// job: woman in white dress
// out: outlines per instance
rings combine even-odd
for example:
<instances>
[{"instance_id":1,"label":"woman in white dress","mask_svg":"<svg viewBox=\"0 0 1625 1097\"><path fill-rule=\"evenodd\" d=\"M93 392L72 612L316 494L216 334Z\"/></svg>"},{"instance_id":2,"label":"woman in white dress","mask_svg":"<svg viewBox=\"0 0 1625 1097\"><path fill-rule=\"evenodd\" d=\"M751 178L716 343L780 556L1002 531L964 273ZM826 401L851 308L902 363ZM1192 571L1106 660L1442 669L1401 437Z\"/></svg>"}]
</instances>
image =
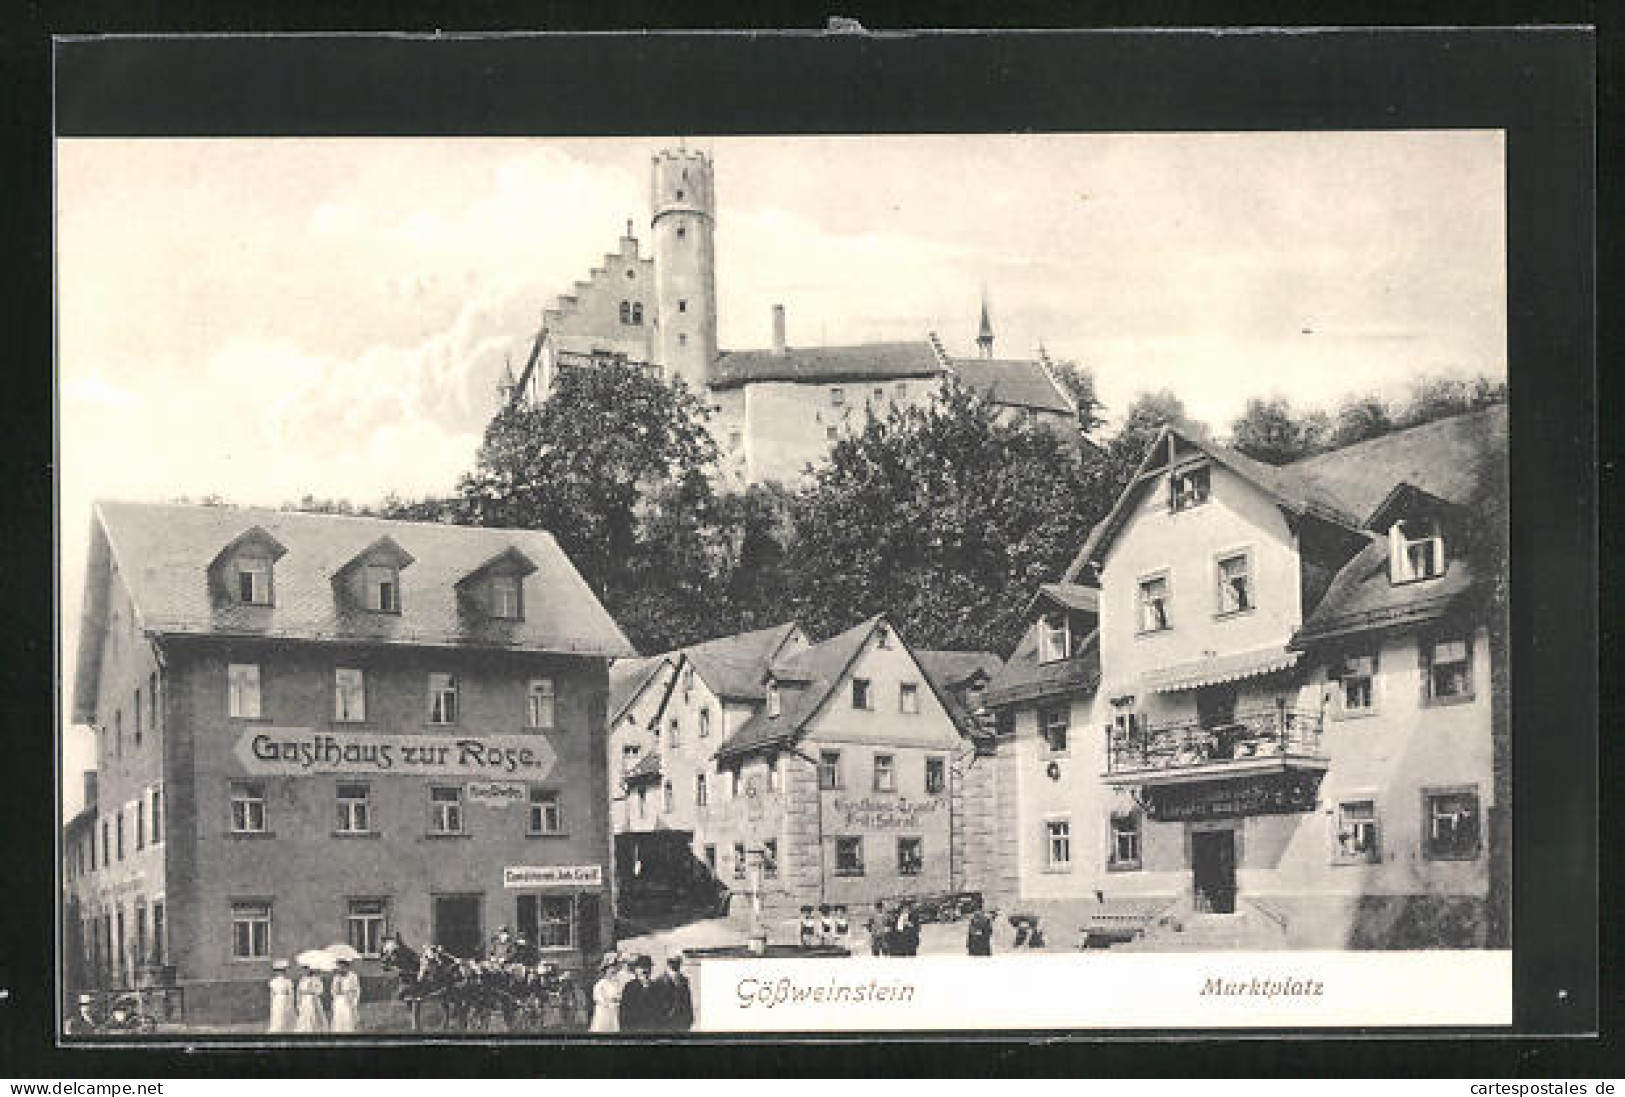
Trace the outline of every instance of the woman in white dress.
<instances>
[{"instance_id":1,"label":"woman in white dress","mask_svg":"<svg viewBox=\"0 0 1625 1097\"><path fill-rule=\"evenodd\" d=\"M320 975L313 969L305 969L297 984L297 1009L295 1031L299 1033L325 1033L328 1029L328 1018L323 1002L325 987Z\"/></svg>"},{"instance_id":2,"label":"woman in white dress","mask_svg":"<svg viewBox=\"0 0 1625 1097\"><path fill-rule=\"evenodd\" d=\"M601 961L599 977L592 991L593 1010L590 1032L619 1032L619 1015L624 979L618 954L608 952Z\"/></svg>"},{"instance_id":3,"label":"woman in white dress","mask_svg":"<svg viewBox=\"0 0 1625 1097\"><path fill-rule=\"evenodd\" d=\"M338 963L339 969L331 983L332 1005L332 1031L336 1033L353 1033L359 1030L359 1008L362 990L360 977L352 970L349 961L341 959Z\"/></svg>"},{"instance_id":4,"label":"woman in white dress","mask_svg":"<svg viewBox=\"0 0 1625 1097\"><path fill-rule=\"evenodd\" d=\"M274 974L269 982L270 998L270 1016L267 1032L271 1034L287 1033L294 1030L296 1013L295 1000L295 985L287 975L289 965L287 960L277 960L272 963Z\"/></svg>"}]
</instances>

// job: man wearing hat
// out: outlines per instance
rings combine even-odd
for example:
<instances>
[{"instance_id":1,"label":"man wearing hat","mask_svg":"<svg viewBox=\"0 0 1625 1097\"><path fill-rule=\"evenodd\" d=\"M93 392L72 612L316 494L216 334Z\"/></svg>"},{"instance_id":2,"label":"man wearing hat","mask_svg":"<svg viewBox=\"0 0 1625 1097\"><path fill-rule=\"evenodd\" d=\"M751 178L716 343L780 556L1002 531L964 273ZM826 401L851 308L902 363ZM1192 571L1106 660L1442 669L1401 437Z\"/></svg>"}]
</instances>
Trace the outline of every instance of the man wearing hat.
<instances>
[{"instance_id":1,"label":"man wearing hat","mask_svg":"<svg viewBox=\"0 0 1625 1097\"><path fill-rule=\"evenodd\" d=\"M67 1020L64 1030L67 1035L88 1035L97 1033L100 1028L94 1009L95 995L88 993L79 993L77 1012Z\"/></svg>"},{"instance_id":2,"label":"man wearing hat","mask_svg":"<svg viewBox=\"0 0 1625 1097\"><path fill-rule=\"evenodd\" d=\"M503 924L498 929L493 939L488 956L491 961L504 964L512 962L514 951L514 946L509 927Z\"/></svg>"},{"instance_id":3,"label":"man wearing hat","mask_svg":"<svg viewBox=\"0 0 1625 1097\"><path fill-rule=\"evenodd\" d=\"M288 976L289 962L283 958L272 962L273 976L269 982L270 998L270 1014L267 1032L272 1034L292 1032L296 1024L295 984Z\"/></svg>"},{"instance_id":4,"label":"man wearing hat","mask_svg":"<svg viewBox=\"0 0 1625 1097\"><path fill-rule=\"evenodd\" d=\"M666 1026L661 990L652 983L652 960L647 955L639 954L633 957L630 966L634 977L623 988L620 1006L620 1029L626 1032L662 1031Z\"/></svg>"},{"instance_id":5,"label":"man wearing hat","mask_svg":"<svg viewBox=\"0 0 1625 1097\"><path fill-rule=\"evenodd\" d=\"M338 971L331 981L332 1010L331 1031L338 1033L355 1033L359 1027L359 1008L362 991L360 976L353 971L350 960L340 957L337 962Z\"/></svg>"},{"instance_id":6,"label":"man wearing hat","mask_svg":"<svg viewBox=\"0 0 1625 1097\"><path fill-rule=\"evenodd\" d=\"M660 991L664 1028L671 1031L687 1031L693 1027L693 1006L690 982L682 970L683 961L680 954L673 954L666 960L667 970L654 982Z\"/></svg>"}]
</instances>

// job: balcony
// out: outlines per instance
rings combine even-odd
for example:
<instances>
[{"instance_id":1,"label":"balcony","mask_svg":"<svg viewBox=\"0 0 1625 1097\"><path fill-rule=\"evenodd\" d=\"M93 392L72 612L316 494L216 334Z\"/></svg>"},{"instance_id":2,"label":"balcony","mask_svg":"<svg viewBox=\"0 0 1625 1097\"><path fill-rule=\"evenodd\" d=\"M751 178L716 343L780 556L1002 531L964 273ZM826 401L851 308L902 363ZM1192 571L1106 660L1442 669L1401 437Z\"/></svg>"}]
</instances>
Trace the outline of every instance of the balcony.
<instances>
[{"instance_id":1,"label":"balcony","mask_svg":"<svg viewBox=\"0 0 1625 1097\"><path fill-rule=\"evenodd\" d=\"M1198 719L1146 727L1136 734L1124 734L1112 728L1108 738L1106 784L1152 786L1298 771L1325 771L1329 762L1321 753L1322 718L1319 713L1280 707L1236 714L1229 722L1204 726Z\"/></svg>"}]
</instances>

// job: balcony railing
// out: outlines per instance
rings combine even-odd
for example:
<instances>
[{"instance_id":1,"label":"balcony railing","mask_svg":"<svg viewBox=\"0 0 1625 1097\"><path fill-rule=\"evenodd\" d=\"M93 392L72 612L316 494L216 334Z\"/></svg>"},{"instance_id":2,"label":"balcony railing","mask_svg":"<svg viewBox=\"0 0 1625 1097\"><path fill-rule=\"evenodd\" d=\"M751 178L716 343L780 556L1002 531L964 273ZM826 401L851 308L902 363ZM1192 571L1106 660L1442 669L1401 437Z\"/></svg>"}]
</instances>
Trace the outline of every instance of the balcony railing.
<instances>
[{"instance_id":1,"label":"balcony railing","mask_svg":"<svg viewBox=\"0 0 1625 1097\"><path fill-rule=\"evenodd\" d=\"M1280 707L1236 714L1229 722L1205 725L1197 720L1148 726L1133 734L1112 729L1108 741L1107 775L1142 774L1153 777L1194 770L1221 775L1230 770L1285 769L1292 760L1319 760L1322 718L1319 713Z\"/></svg>"}]
</instances>

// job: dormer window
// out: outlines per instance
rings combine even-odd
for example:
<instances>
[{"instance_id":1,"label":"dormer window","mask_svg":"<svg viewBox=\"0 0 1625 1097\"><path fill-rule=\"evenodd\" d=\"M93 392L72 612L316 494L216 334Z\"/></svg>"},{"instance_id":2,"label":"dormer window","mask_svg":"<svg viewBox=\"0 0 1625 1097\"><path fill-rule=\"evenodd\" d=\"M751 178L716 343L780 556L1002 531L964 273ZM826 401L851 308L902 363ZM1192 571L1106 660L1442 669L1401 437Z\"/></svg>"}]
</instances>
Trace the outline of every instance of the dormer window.
<instances>
[{"instance_id":1,"label":"dormer window","mask_svg":"<svg viewBox=\"0 0 1625 1097\"><path fill-rule=\"evenodd\" d=\"M1203 464L1179 469L1169 475L1169 510L1174 513L1203 504L1208 498L1210 489L1210 468Z\"/></svg>"},{"instance_id":2,"label":"dormer window","mask_svg":"<svg viewBox=\"0 0 1625 1097\"><path fill-rule=\"evenodd\" d=\"M1062 613L1044 614L1039 621L1039 662L1046 663L1061 660L1069 656L1071 648L1070 623L1066 614Z\"/></svg>"},{"instance_id":3,"label":"dormer window","mask_svg":"<svg viewBox=\"0 0 1625 1097\"><path fill-rule=\"evenodd\" d=\"M1443 538L1438 522L1430 518L1420 518L1394 522L1389 531L1391 560L1390 568L1392 583L1402 583L1434 578L1443 574L1445 566Z\"/></svg>"},{"instance_id":4,"label":"dormer window","mask_svg":"<svg viewBox=\"0 0 1625 1097\"><path fill-rule=\"evenodd\" d=\"M518 619L522 618L522 582L518 575L494 575L491 581L492 605L492 617L507 619Z\"/></svg>"},{"instance_id":5,"label":"dormer window","mask_svg":"<svg viewBox=\"0 0 1625 1097\"><path fill-rule=\"evenodd\" d=\"M367 609L375 612L400 613L399 571L396 567L385 565L366 565L363 572L365 599L364 604Z\"/></svg>"},{"instance_id":6,"label":"dormer window","mask_svg":"<svg viewBox=\"0 0 1625 1097\"><path fill-rule=\"evenodd\" d=\"M240 557L236 563L237 593L240 602L250 605L270 605L272 601L271 590L271 562L268 558L256 557Z\"/></svg>"},{"instance_id":7,"label":"dormer window","mask_svg":"<svg viewBox=\"0 0 1625 1097\"><path fill-rule=\"evenodd\" d=\"M287 550L261 526L253 526L221 549L209 566L210 585L217 598L243 605L268 606L273 604L273 567Z\"/></svg>"},{"instance_id":8,"label":"dormer window","mask_svg":"<svg viewBox=\"0 0 1625 1097\"><path fill-rule=\"evenodd\" d=\"M517 548L510 546L484 562L459 580L456 585L464 610L495 620L519 621L524 619L526 612L524 578L537 570L535 564Z\"/></svg>"}]
</instances>

